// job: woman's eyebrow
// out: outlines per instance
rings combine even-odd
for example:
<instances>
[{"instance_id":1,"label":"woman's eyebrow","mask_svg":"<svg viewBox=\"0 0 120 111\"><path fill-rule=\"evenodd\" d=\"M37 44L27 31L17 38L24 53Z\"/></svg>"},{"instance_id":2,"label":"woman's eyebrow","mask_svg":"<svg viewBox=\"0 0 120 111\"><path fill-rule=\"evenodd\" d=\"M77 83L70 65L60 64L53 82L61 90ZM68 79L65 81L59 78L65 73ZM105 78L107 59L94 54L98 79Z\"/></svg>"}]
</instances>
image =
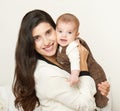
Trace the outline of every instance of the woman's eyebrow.
<instances>
[{"instance_id":1,"label":"woman's eyebrow","mask_svg":"<svg viewBox=\"0 0 120 111\"><path fill-rule=\"evenodd\" d=\"M52 28L50 28L46 30L45 33L46 34L52 31Z\"/></svg>"},{"instance_id":2,"label":"woman's eyebrow","mask_svg":"<svg viewBox=\"0 0 120 111\"><path fill-rule=\"evenodd\" d=\"M35 38L39 37L39 35L35 35L35 36L32 37Z\"/></svg>"}]
</instances>

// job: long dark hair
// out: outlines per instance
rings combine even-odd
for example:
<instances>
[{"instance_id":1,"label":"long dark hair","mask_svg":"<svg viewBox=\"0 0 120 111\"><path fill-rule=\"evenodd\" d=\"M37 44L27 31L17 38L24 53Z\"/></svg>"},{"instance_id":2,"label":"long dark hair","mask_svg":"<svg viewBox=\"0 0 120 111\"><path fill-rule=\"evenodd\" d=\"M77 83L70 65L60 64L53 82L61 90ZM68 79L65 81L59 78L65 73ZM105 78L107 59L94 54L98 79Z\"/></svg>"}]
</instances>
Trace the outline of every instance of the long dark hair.
<instances>
[{"instance_id":1,"label":"long dark hair","mask_svg":"<svg viewBox=\"0 0 120 111\"><path fill-rule=\"evenodd\" d=\"M53 20L49 14L41 10L33 10L29 12L23 17L23 18L19 32L18 39L16 47L15 56L15 72L13 84L13 92L15 96L15 105L18 109L21 108L25 111L33 111L35 107L40 105L40 103L36 95L35 87L34 72L36 67L37 61L36 51L34 49L34 41L32 36L32 32L33 28L37 26L38 24L42 22L46 22L48 23L55 29L56 26Z\"/></svg>"}]
</instances>

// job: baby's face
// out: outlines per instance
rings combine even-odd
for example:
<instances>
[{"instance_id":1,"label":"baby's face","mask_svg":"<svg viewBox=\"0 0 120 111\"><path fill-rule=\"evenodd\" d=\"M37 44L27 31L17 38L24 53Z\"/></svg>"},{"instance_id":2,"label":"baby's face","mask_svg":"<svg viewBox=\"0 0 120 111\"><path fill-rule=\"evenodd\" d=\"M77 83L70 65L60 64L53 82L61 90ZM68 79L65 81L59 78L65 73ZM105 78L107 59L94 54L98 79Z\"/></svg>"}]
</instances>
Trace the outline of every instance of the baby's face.
<instances>
[{"instance_id":1,"label":"baby's face","mask_svg":"<svg viewBox=\"0 0 120 111\"><path fill-rule=\"evenodd\" d=\"M67 23L61 22L60 21L56 27L57 39L58 44L64 47L65 46L66 46L77 38L78 34L78 29L76 27L74 22L69 22Z\"/></svg>"}]
</instances>

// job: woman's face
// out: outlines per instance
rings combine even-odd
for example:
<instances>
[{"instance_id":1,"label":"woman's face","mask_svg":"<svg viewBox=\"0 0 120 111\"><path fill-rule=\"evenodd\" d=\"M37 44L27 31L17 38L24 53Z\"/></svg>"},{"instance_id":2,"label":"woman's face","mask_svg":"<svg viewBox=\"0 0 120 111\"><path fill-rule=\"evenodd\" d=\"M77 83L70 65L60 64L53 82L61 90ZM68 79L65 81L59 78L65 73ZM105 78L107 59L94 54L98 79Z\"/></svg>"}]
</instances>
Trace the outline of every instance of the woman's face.
<instances>
[{"instance_id":1,"label":"woman's face","mask_svg":"<svg viewBox=\"0 0 120 111\"><path fill-rule=\"evenodd\" d=\"M33 27L32 34L34 39L35 45L35 50L40 54L46 58L46 59L52 57L50 56L54 56L56 52L58 44L57 45L56 33L54 29L49 23L44 22L39 24L34 28Z\"/></svg>"}]
</instances>

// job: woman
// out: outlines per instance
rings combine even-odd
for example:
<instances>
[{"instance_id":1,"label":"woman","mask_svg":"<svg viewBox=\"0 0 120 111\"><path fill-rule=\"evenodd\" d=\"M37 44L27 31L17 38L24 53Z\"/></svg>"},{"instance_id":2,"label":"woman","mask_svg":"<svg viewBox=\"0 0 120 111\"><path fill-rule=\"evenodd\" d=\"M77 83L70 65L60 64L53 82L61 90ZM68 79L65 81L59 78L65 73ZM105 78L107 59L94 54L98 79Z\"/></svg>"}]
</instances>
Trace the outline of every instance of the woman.
<instances>
[{"instance_id":1,"label":"woman","mask_svg":"<svg viewBox=\"0 0 120 111\"><path fill-rule=\"evenodd\" d=\"M94 94L96 93L95 84L93 80L89 75L88 69L86 61L87 59L88 52L81 44L79 48L81 52L80 55L81 63L81 67L80 82L78 86L70 87L69 83L67 80L69 77L69 73L65 72L67 71L62 70L62 66L56 61L56 52L58 48L58 43L57 45L55 29L56 26L53 20L50 16L50 15L45 12L41 10L34 10L32 11L27 13L24 17L22 21L19 33L19 36L17 44L16 51L15 60L16 58L15 76L13 86L13 91L16 98L15 100L15 104L18 109L22 109L25 111L32 111L38 106L41 104L42 111L76 111L93 111L95 108ZM102 90L101 91L106 94L107 90L101 86Z\"/></svg>"}]
</instances>

